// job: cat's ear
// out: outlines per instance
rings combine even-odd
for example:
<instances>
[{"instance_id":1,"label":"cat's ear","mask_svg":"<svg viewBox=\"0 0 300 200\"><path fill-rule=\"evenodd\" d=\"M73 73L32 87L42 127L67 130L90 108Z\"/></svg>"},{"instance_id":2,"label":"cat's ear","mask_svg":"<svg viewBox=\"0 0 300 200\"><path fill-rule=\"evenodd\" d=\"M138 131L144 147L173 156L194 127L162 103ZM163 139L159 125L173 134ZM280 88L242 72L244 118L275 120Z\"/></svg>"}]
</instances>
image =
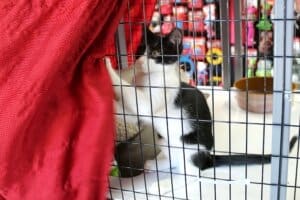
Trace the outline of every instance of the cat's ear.
<instances>
[{"instance_id":1,"label":"cat's ear","mask_svg":"<svg viewBox=\"0 0 300 200\"><path fill-rule=\"evenodd\" d=\"M177 28L174 28L172 32L169 34L168 39L172 44L177 45L177 44L180 45L182 44L183 36L183 34L181 30Z\"/></svg>"},{"instance_id":2,"label":"cat's ear","mask_svg":"<svg viewBox=\"0 0 300 200\"><path fill-rule=\"evenodd\" d=\"M147 25L142 25L141 28L142 35L141 36L140 43L137 49L136 54L136 58L137 60L140 56L144 55L144 54L146 50L146 46L149 44L153 43L154 37L155 37L154 33L151 32Z\"/></svg>"}]
</instances>

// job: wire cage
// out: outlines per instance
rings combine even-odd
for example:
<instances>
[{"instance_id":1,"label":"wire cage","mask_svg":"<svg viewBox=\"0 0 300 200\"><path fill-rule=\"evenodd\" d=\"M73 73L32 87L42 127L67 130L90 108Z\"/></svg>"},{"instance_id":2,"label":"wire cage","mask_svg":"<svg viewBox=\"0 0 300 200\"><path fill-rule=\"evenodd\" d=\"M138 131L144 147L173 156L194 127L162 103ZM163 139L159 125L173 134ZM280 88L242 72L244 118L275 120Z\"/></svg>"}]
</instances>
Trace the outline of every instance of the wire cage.
<instances>
[{"instance_id":1,"label":"wire cage","mask_svg":"<svg viewBox=\"0 0 300 200\"><path fill-rule=\"evenodd\" d=\"M230 199L281 199L300 199L299 151L300 117L300 61L300 30L299 25L300 1L287 0L157 0L154 6L153 1L145 1L138 7L133 7L129 0L126 12L115 36L117 54L105 60L109 69L116 95L115 103L116 128L115 159L112 164L107 199L201 199ZM143 12L142 18L136 18L134 12ZM212 134L203 135L204 129ZM136 40L140 35L142 40Z\"/></svg>"}]
</instances>

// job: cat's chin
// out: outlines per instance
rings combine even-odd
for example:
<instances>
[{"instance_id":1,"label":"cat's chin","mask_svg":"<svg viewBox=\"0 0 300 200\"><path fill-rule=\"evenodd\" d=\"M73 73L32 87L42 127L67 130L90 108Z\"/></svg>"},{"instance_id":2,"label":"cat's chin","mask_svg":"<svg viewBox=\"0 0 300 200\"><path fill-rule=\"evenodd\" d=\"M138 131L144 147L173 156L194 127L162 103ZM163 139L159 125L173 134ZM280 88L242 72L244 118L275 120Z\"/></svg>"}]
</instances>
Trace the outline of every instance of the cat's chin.
<instances>
[{"instance_id":1,"label":"cat's chin","mask_svg":"<svg viewBox=\"0 0 300 200\"><path fill-rule=\"evenodd\" d=\"M178 67L178 62L169 63L161 64L163 63L158 63L153 59L149 58L146 56L142 56L138 58L135 63L135 67L141 69L144 73L148 73L163 72L166 70L164 69L175 69L175 70L180 67Z\"/></svg>"}]
</instances>

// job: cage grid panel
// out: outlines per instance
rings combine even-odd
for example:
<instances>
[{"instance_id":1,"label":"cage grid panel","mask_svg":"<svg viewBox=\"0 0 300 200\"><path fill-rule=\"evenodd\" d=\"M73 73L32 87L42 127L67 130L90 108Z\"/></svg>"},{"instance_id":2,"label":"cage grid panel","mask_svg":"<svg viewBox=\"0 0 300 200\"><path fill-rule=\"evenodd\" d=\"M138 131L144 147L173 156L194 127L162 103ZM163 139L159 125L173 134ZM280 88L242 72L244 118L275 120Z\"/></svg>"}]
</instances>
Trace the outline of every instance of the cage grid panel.
<instances>
[{"instance_id":1,"label":"cage grid panel","mask_svg":"<svg viewBox=\"0 0 300 200\"><path fill-rule=\"evenodd\" d=\"M116 36L117 46L117 55L113 55L117 61L117 72L122 79L113 86L121 91L122 113L114 113L124 124L125 140L116 140L115 162L112 166L116 173L109 177L109 190L107 195L108 199L227 199L231 200L236 199L298 199L300 194L299 167L299 141L289 154L289 143L291 136L299 135L300 119L300 94L298 90L293 91L291 78L292 74L292 61L295 57L292 50L295 17L293 8L294 0L280 1L276 0L274 6L274 15L272 19L274 35L274 55L250 55L247 51L248 40L243 41L242 36L247 35L249 30L245 25L248 21L254 20L244 16L245 2L256 2L251 0L238 1L234 0L210 1L203 1L157 0L157 13L168 12L173 12L171 19L168 15L161 16L157 22L161 32L163 24L181 28L183 34L193 39L191 52L198 52L197 39L209 33L197 33L195 25L195 11L203 11L205 6L214 4L219 12L217 17L208 16L206 23L216 29L216 36L206 38L206 44L212 47L215 40L220 39L223 60L222 67L222 87L214 84L211 78L208 82L210 85L202 86L198 85L198 73L197 68L194 73L178 70L178 80L193 84L193 88L173 87L166 84L169 75L165 73L165 64L164 58L175 57L180 61L179 46L176 46L176 55L162 55L163 77L163 84L154 86L150 84L154 78L148 75L146 84L141 86L136 83L140 72L138 66L132 63L136 56L150 56L147 44L145 55L134 54L132 47L134 31L138 25L145 33L150 25L144 13L142 21L130 19L131 5L129 0L127 12L130 20L122 20ZM181 145L170 143L173 127L169 125L176 121L183 135L186 122L206 123L204 119L183 116L185 111L181 105L179 114L172 116L172 111L167 103L168 98L166 93L175 89L185 91L201 90L205 95L211 115L212 130L214 147L208 151L213 157L213 164L217 155L229 155L229 163L221 166L214 166L204 170L194 170L195 166L191 166L189 155L200 152L201 146L182 143ZM249 78L247 72L252 66L247 61L252 58L264 59L263 66L266 74L267 66L267 59L274 59L274 78L272 115L265 110L269 105L268 99L267 77L263 82L263 91L262 110L260 114L251 111L250 98L252 94L250 90L251 82L246 79L245 86L245 109L240 108L237 97L238 91L232 83L243 77ZM156 116L152 100L159 95L154 93L161 90L165 91L160 100L163 106L163 114ZM140 90L145 90L149 99L149 112L145 114L142 110ZM161 144L162 137L155 126L159 121L163 123L167 134L167 144ZM133 99L137 113L133 114L126 110L127 99ZM244 164L234 166L234 155L242 155ZM251 165L251 154L262 155L257 165ZM191 13L192 19L185 18L180 15L184 7ZM156 169L146 169L144 164L153 159ZM264 163L263 155L272 154L271 164ZM173 164L179 162L183 163L184 173L180 172ZM214 68L213 64L206 63L208 72L213 77ZM132 131L131 120L135 121L136 136L129 137ZM199 61L196 56L202 55L198 54L191 60L197 64L207 62L207 58ZM165 51L164 39L161 35L159 43L161 51ZM241 37L236 39L235 43L231 42L230 36L233 32ZM230 6L234 5L235 19L230 18ZM151 61L146 58L146 71L150 72ZM169 163L167 169L160 169L161 162ZM193 31L183 31L189 22ZM147 1L143 1L141 8L145 13ZM127 96L122 93L132 89L132 96ZM212 6L207 6L207 13L213 13ZM196 127L198 136L194 139L199 140L200 129ZM270 2L266 0L258 0L258 4ZM130 42L126 47L125 37L129 38ZM168 149L168 155L163 155L163 149ZM126 80L132 81L133 85L127 85ZM228 25L236 24L233 30ZM124 34L127 27L130 34ZM143 36L146 41L149 34ZM230 46L236 47L233 52ZM256 21L262 20L260 15ZM195 98L196 106L199 99ZM180 92L179 99L183 98Z\"/></svg>"},{"instance_id":2,"label":"cage grid panel","mask_svg":"<svg viewBox=\"0 0 300 200\"><path fill-rule=\"evenodd\" d=\"M285 124L290 124L290 115L291 109L290 94L292 90L291 86L292 64L292 43L294 22L288 19L292 19L294 15L293 10L293 0L289 0L287 1L277 1L275 5L274 18L274 55L276 56L274 59L274 89L275 91L273 99L274 102L273 107L273 123L280 123L280 126L273 125L272 146L272 154L281 155L276 158L272 157L272 178L271 182L278 185L272 187L271 194L271 199L286 199L286 189L283 185L287 185L288 165L288 159L281 157L289 155L289 139L290 127L286 127ZM282 91L279 93L276 91ZM282 30L284 30L282 35Z\"/></svg>"}]
</instances>

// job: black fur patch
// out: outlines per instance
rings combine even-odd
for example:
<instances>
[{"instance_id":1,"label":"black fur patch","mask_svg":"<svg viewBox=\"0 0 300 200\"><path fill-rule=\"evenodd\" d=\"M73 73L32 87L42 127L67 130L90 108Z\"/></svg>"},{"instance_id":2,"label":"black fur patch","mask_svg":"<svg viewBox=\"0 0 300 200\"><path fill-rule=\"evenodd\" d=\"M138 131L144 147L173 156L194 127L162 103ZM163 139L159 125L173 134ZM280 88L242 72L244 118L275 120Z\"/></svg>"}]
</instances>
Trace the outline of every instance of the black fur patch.
<instances>
[{"instance_id":1,"label":"black fur patch","mask_svg":"<svg viewBox=\"0 0 300 200\"><path fill-rule=\"evenodd\" d=\"M271 156L270 154L266 155L253 154L227 155L213 155L208 152L198 152L192 156L192 160L193 164L203 170L208 168L227 165L237 166L244 165L250 165L270 163L271 161Z\"/></svg>"},{"instance_id":2,"label":"black fur patch","mask_svg":"<svg viewBox=\"0 0 300 200\"><path fill-rule=\"evenodd\" d=\"M143 31L142 41L137 50L136 55L136 59L145 54L145 52L147 53L148 57L149 58L154 59L156 63L161 64L172 64L178 61L183 48L182 46L182 42L183 34L181 30L175 28L172 32L165 36L160 36L153 33L148 29L147 28L146 35Z\"/></svg>"},{"instance_id":3,"label":"black fur patch","mask_svg":"<svg viewBox=\"0 0 300 200\"><path fill-rule=\"evenodd\" d=\"M194 131L188 134L181 137L181 140L186 143L193 144L201 144L205 146L209 151L213 146L212 124L210 111L206 101L206 99L202 92L201 92L196 88L182 82L181 85L181 89L175 101L175 105L184 109L188 113L189 121L194 129Z\"/></svg>"}]
</instances>

